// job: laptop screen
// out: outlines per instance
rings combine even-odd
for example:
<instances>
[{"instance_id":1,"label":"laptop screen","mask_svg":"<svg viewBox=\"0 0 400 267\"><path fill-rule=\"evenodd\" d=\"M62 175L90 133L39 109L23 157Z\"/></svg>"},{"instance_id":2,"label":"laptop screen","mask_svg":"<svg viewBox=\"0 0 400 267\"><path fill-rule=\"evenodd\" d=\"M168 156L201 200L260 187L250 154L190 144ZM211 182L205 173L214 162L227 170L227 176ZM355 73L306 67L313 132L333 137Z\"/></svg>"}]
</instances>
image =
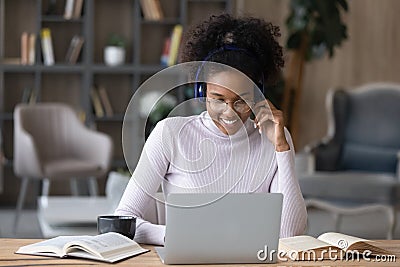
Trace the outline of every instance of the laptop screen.
<instances>
[{"instance_id":1,"label":"laptop screen","mask_svg":"<svg viewBox=\"0 0 400 267\"><path fill-rule=\"evenodd\" d=\"M224 263L261 263L275 262L275 256L266 259L262 262L257 257L258 251L267 247L271 250L277 250L279 238L283 195L278 193L228 194L169 194L167 198L166 211L165 263L179 264Z\"/></svg>"}]
</instances>

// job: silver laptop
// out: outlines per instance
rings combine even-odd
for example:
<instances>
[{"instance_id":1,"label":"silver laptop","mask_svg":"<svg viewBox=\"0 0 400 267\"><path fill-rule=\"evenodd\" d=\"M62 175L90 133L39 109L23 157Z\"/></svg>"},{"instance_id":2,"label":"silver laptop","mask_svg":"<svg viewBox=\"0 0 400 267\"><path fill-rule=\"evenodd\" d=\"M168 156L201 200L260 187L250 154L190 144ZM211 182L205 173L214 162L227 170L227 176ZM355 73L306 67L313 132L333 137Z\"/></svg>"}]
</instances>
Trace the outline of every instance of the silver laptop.
<instances>
[{"instance_id":1,"label":"silver laptop","mask_svg":"<svg viewBox=\"0 0 400 267\"><path fill-rule=\"evenodd\" d=\"M165 247L155 247L158 254L164 264L202 264L233 263L272 263L276 262L279 238L283 195L279 193L227 194L183 194L168 194L166 209L166 224Z\"/></svg>"}]
</instances>

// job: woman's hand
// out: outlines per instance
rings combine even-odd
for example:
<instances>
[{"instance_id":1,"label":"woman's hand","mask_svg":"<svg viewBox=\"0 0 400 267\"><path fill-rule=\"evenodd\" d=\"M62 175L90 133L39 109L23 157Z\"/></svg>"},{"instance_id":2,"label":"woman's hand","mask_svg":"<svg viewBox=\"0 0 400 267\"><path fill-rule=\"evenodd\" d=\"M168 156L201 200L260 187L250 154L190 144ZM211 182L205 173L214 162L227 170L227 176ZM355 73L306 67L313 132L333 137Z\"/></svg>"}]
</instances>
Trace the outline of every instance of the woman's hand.
<instances>
[{"instance_id":1,"label":"woman's hand","mask_svg":"<svg viewBox=\"0 0 400 267\"><path fill-rule=\"evenodd\" d=\"M284 119L283 112L279 110L268 100L264 100L257 103L254 107L255 112L256 116L255 120L256 126L259 130L261 134L264 133L268 138L275 146L275 150L279 152L286 151L290 149L290 147L286 139L284 131Z\"/></svg>"}]
</instances>

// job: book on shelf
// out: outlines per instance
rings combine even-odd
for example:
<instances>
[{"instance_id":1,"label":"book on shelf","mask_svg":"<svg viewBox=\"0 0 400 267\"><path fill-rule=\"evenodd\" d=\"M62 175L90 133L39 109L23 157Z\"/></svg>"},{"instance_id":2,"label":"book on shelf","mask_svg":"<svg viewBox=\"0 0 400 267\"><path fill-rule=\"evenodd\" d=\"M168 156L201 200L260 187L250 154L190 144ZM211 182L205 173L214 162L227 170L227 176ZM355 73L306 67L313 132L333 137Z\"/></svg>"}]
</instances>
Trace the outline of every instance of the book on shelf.
<instances>
[{"instance_id":1,"label":"book on shelf","mask_svg":"<svg viewBox=\"0 0 400 267\"><path fill-rule=\"evenodd\" d=\"M103 107L105 112L105 115L108 117L110 117L114 115L113 109L109 98L107 92L106 88L103 86L99 86L98 89L98 93Z\"/></svg>"},{"instance_id":2,"label":"book on shelf","mask_svg":"<svg viewBox=\"0 0 400 267\"><path fill-rule=\"evenodd\" d=\"M23 90L21 99L21 103L29 103L30 101L31 96L32 92L33 91L31 87L25 87Z\"/></svg>"},{"instance_id":3,"label":"book on shelf","mask_svg":"<svg viewBox=\"0 0 400 267\"><path fill-rule=\"evenodd\" d=\"M160 59L160 64L163 66L168 66L169 51L170 49L171 39L170 37L166 37L164 41L163 50Z\"/></svg>"},{"instance_id":4,"label":"book on shelf","mask_svg":"<svg viewBox=\"0 0 400 267\"><path fill-rule=\"evenodd\" d=\"M28 59L29 39L29 35L27 32L23 32L21 35L21 64L23 65L27 65L28 63Z\"/></svg>"},{"instance_id":5,"label":"book on shelf","mask_svg":"<svg viewBox=\"0 0 400 267\"><path fill-rule=\"evenodd\" d=\"M90 94L92 102L93 107L96 117L104 117L104 110L102 106L99 94L96 88L97 87L93 87L90 92Z\"/></svg>"},{"instance_id":6,"label":"book on shelf","mask_svg":"<svg viewBox=\"0 0 400 267\"><path fill-rule=\"evenodd\" d=\"M81 17L83 5L84 0L75 0L74 7L73 6L73 11L72 18L77 19L79 19Z\"/></svg>"},{"instance_id":7,"label":"book on shelf","mask_svg":"<svg viewBox=\"0 0 400 267\"><path fill-rule=\"evenodd\" d=\"M54 65L55 60L54 59L54 55L52 42L51 31L49 28L43 28L41 31L41 40L42 48L44 63L46 65Z\"/></svg>"},{"instance_id":8,"label":"book on shelf","mask_svg":"<svg viewBox=\"0 0 400 267\"><path fill-rule=\"evenodd\" d=\"M182 37L183 29L182 25L178 24L176 25L175 25L172 31L171 38L171 42L169 51L168 62L168 66L172 66L172 65L176 64L178 56L179 49Z\"/></svg>"},{"instance_id":9,"label":"book on shelf","mask_svg":"<svg viewBox=\"0 0 400 267\"><path fill-rule=\"evenodd\" d=\"M140 4L143 15L146 20L161 20L164 16L159 0L140 0Z\"/></svg>"},{"instance_id":10,"label":"book on shelf","mask_svg":"<svg viewBox=\"0 0 400 267\"><path fill-rule=\"evenodd\" d=\"M37 101L37 91L33 88L29 87L25 87L23 90L21 99L21 103L31 104L35 104Z\"/></svg>"},{"instance_id":11,"label":"book on shelf","mask_svg":"<svg viewBox=\"0 0 400 267\"><path fill-rule=\"evenodd\" d=\"M152 8L153 9L155 14L156 20L160 20L164 18L164 16L160 1L161 0L150 0Z\"/></svg>"},{"instance_id":12,"label":"book on shelf","mask_svg":"<svg viewBox=\"0 0 400 267\"><path fill-rule=\"evenodd\" d=\"M68 20L72 18L74 10L74 4L75 0L65 0L65 1L64 18Z\"/></svg>"},{"instance_id":13,"label":"book on shelf","mask_svg":"<svg viewBox=\"0 0 400 267\"><path fill-rule=\"evenodd\" d=\"M21 35L21 58L20 63L23 65L33 65L35 62L35 51L36 35L33 33L23 32Z\"/></svg>"},{"instance_id":14,"label":"book on shelf","mask_svg":"<svg viewBox=\"0 0 400 267\"><path fill-rule=\"evenodd\" d=\"M140 0L140 5L142 12L143 15L146 20L152 20L153 18L151 11L151 7L150 9L149 2L146 0Z\"/></svg>"},{"instance_id":15,"label":"book on shelf","mask_svg":"<svg viewBox=\"0 0 400 267\"><path fill-rule=\"evenodd\" d=\"M110 232L94 236L61 236L35 243L20 247L15 253L22 254L46 256L63 258L70 257L88 259L112 263L150 251L143 248L133 240L126 237L118 233Z\"/></svg>"},{"instance_id":16,"label":"book on shelf","mask_svg":"<svg viewBox=\"0 0 400 267\"><path fill-rule=\"evenodd\" d=\"M78 35L74 35L71 40L69 47L67 51L65 59L66 63L73 64L75 64L77 61L81 52L83 46L84 40L84 38L83 37Z\"/></svg>"},{"instance_id":17,"label":"book on shelf","mask_svg":"<svg viewBox=\"0 0 400 267\"><path fill-rule=\"evenodd\" d=\"M370 256L381 255L389 255L388 251L380 247L380 242L368 240L344 234L341 233L329 232L320 235L316 238L304 235L285 238L281 238L279 241L279 251L284 252L286 256L293 260L304 260L331 259L334 257L341 259L351 256L353 252L357 252L360 255L366 251L370 252Z\"/></svg>"},{"instance_id":18,"label":"book on shelf","mask_svg":"<svg viewBox=\"0 0 400 267\"><path fill-rule=\"evenodd\" d=\"M29 99L28 103L31 104L35 104L37 101L37 95L38 93L36 89L34 88L32 88L29 98Z\"/></svg>"},{"instance_id":19,"label":"book on shelf","mask_svg":"<svg viewBox=\"0 0 400 267\"><path fill-rule=\"evenodd\" d=\"M28 47L28 64L31 65L35 64L36 50L36 35L35 33L31 33L29 34Z\"/></svg>"}]
</instances>

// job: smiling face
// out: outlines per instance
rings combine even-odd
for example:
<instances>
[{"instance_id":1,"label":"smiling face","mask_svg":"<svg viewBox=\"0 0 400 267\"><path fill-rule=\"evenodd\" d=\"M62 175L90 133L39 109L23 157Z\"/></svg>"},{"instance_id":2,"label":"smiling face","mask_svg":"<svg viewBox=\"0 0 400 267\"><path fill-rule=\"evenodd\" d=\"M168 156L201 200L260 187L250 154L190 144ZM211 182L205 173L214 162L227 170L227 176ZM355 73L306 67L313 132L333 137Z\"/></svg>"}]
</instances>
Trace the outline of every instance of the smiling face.
<instances>
[{"instance_id":1,"label":"smiling face","mask_svg":"<svg viewBox=\"0 0 400 267\"><path fill-rule=\"evenodd\" d=\"M251 114L251 110L250 108L245 112L239 112L235 109L234 104L236 101L236 107L241 104L243 104L242 101L248 102L252 102L254 98L253 85L251 81L243 76L226 71L217 73L210 79L207 85L207 100L206 105L208 113L216 125L224 134L231 135L235 134L242 126L244 122L248 119ZM225 110L216 110L213 103L217 100L227 103Z\"/></svg>"}]
</instances>

